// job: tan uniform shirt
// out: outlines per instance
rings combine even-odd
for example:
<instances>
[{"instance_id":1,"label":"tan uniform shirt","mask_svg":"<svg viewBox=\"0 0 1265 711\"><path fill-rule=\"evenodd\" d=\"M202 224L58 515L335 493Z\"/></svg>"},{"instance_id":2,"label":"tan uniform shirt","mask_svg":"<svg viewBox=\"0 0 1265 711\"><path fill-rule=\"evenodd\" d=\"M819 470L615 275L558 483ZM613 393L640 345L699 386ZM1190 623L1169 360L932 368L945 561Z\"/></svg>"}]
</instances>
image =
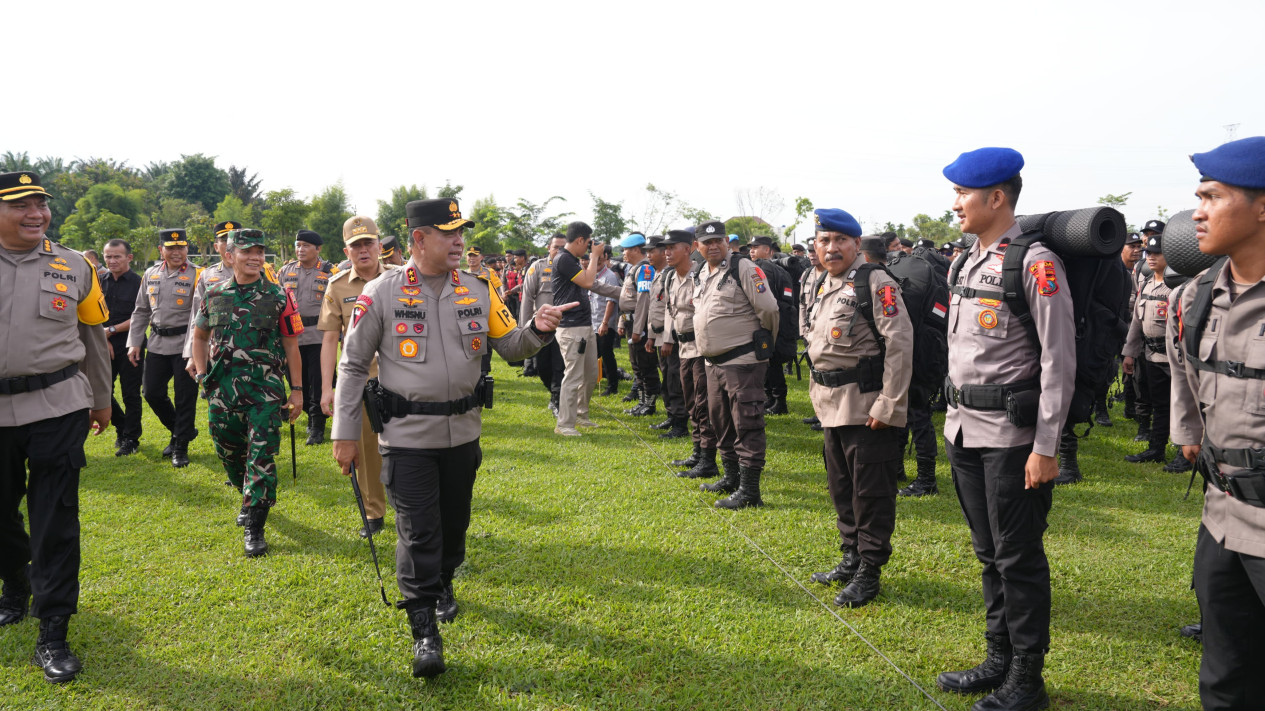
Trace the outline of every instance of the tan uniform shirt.
<instances>
[{"instance_id":1,"label":"tan uniform shirt","mask_svg":"<svg viewBox=\"0 0 1265 711\"><path fill-rule=\"evenodd\" d=\"M324 297L316 329L320 332L335 331L344 336L351 323L354 304L368 283L390 269L395 269L394 265L386 265L379 261L377 274L371 280L364 280L351 268L341 271L330 278ZM368 378L377 378L378 366L376 358L371 361L368 372Z\"/></svg>"},{"instance_id":2,"label":"tan uniform shirt","mask_svg":"<svg viewBox=\"0 0 1265 711\"><path fill-rule=\"evenodd\" d=\"M814 409L823 427L865 425L869 416L895 427L905 427L907 417L908 389L912 373L913 329L901 295L899 283L886 273L878 270L870 271L869 282L875 324L884 341L885 350L881 352L879 342L862 314L858 313L854 282L850 279L866 260L860 256L838 277L827 277L812 321L809 354L814 369L826 371L855 368L861 358L884 354L884 368L881 391L862 393L856 383L830 387L810 381L809 392Z\"/></svg>"},{"instance_id":3,"label":"tan uniform shirt","mask_svg":"<svg viewBox=\"0 0 1265 711\"><path fill-rule=\"evenodd\" d=\"M105 331L99 326L108 320L108 312L95 270L83 255L45 238L36 248L24 253L0 249L0 293L5 294L0 306L0 378L51 374L77 363L80 372L68 379L36 391L0 396L0 427L19 426L85 409L101 410L110 406L112 391L111 368Z\"/></svg>"},{"instance_id":4,"label":"tan uniform shirt","mask_svg":"<svg viewBox=\"0 0 1265 711\"><path fill-rule=\"evenodd\" d=\"M191 318L194 290L202 270L187 262L178 270L169 270L164 261L144 271L141 287L130 323L127 347L140 347L145 341L146 328L152 325L155 329L188 327L191 322ZM175 355L183 353L188 332L164 337L155 331L148 336L147 349L158 355Z\"/></svg>"},{"instance_id":5,"label":"tan uniform shirt","mask_svg":"<svg viewBox=\"0 0 1265 711\"><path fill-rule=\"evenodd\" d=\"M454 270L436 295L421 276L412 260L404 267L389 271L367 284L354 306L340 362L333 435L334 440L360 440L363 391L373 357L379 357L379 381L385 389L414 402L447 402L472 395L480 377L482 356L492 347L507 360L520 360L537 352L545 340L526 327L519 327L488 283L469 273ZM475 408L464 414L451 416L413 415L390 419L378 439L385 446L428 449L453 447L476 440L481 432L481 408Z\"/></svg>"},{"instance_id":6,"label":"tan uniform shirt","mask_svg":"<svg viewBox=\"0 0 1265 711\"><path fill-rule=\"evenodd\" d=\"M1206 438L1214 446L1233 449L1265 447L1265 381L1252 378L1238 378L1197 370L1170 346L1170 364L1172 369L1170 437L1177 445L1200 445ZM1249 285L1234 284L1236 298L1230 299L1231 277L1227 260L1214 282L1212 306L1200 343L1199 355L1203 360L1239 361L1252 368L1265 368L1265 280ZM1206 489L1202 522L1212 536L1229 550L1258 557L1265 557L1265 510L1243 503L1212 487ZM1181 290L1179 315L1187 314L1196 293L1195 278ZM1227 476L1243 471L1223 464L1220 469Z\"/></svg>"},{"instance_id":7,"label":"tan uniform shirt","mask_svg":"<svg viewBox=\"0 0 1265 711\"><path fill-rule=\"evenodd\" d=\"M952 295L948 323L949 377L958 388L969 384L996 385L1040 378L1041 393L1036 427L1018 428L1010 423L1004 411L989 411L949 406L946 418L945 437L955 443L960 431L964 448L1013 447L1032 443L1034 453L1054 457L1074 389L1076 358L1072 300L1065 280L1066 272L1060 257L1038 242L1029 248L1024 260L1023 285L1040 343L1036 345L1005 302ZM1023 233L1016 223L987 250L982 251L978 240L970 246L965 264L958 275L957 284L996 292L1002 288L1002 261L1006 244Z\"/></svg>"},{"instance_id":8,"label":"tan uniform shirt","mask_svg":"<svg viewBox=\"0 0 1265 711\"><path fill-rule=\"evenodd\" d=\"M536 311L541 305L553 305L553 258L546 258L535 261L528 269L523 281L523 287L520 291L521 298L519 320L526 324L533 318Z\"/></svg>"},{"instance_id":9,"label":"tan uniform shirt","mask_svg":"<svg viewBox=\"0 0 1265 711\"><path fill-rule=\"evenodd\" d=\"M776 342L779 315L776 299L769 289L761 271L750 259L742 259L739 265L737 278L723 278L729 267L728 259L714 269L705 263L697 275L693 288L694 315L693 320L697 346L701 356L719 356L734 348L752 343L754 331L763 328L772 333L772 341ZM748 353L726 362L726 364L749 364L757 362L754 354Z\"/></svg>"},{"instance_id":10,"label":"tan uniform shirt","mask_svg":"<svg viewBox=\"0 0 1265 711\"><path fill-rule=\"evenodd\" d=\"M651 300L651 289L657 274L647 258L643 260L627 271L619 299L619 308L623 312L631 315L632 331L625 335L639 334L645 337L653 337L648 335L649 316Z\"/></svg>"},{"instance_id":11,"label":"tan uniform shirt","mask_svg":"<svg viewBox=\"0 0 1265 711\"><path fill-rule=\"evenodd\" d=\"M192 357L192 344L193 330L201 303L208 288L222 282L233 280L234 276L232 270L221 261L215 265L202 269L196 283L189 323L190 331L187 333L182 355L186 358Z\"/></svg>"},{"instance_id":12,"label":"tan uniform shirt","mask_svg":"<svg viewBox=\"0 0 1265 711\"><path fill-rule=\"evenodd\" d=\"M324 299L331 277L340 272L336 266L318 259L317 264L310 268L304 268L296 261L288 262L278 270L277 276L282 286L291 293L296 302L305 328L303 333L298 336L298 346L320 345L322 338L320 330L316 328Z\"/></svg>"},{"instance_id":13,"label":"tan uniform shirt","mask_svg":"<svg viewBox=\"0 0 1265 711\"><path fill-rule=\"evenodd\" d=\"M666 268L664 272L664 308L666 315L663 342L668 343L675 343L676 352L681 359L690 359L700 357L697 340L683 341L678 340L678 334L694 334L693 278L688 270L683 278L672 268Z\"/></svg>"},{"instance_id":14,"label":"tan uniform shirt","mask_svg":"<svg viewBox=\"0 0 1265 711\"><path fill-rule=\"evenodd\" d=\"M1146 339L1165 339L1169 310L1170 288L1161 281L1151 279L1142 285L1135 298L1129 332L1123 351L1123 356L1136 358L1144 357L1150 362L1167 365L1168 361L1166 353L1162 350L1157 350L1146 345Z\"/></svg>"}]
</instances>

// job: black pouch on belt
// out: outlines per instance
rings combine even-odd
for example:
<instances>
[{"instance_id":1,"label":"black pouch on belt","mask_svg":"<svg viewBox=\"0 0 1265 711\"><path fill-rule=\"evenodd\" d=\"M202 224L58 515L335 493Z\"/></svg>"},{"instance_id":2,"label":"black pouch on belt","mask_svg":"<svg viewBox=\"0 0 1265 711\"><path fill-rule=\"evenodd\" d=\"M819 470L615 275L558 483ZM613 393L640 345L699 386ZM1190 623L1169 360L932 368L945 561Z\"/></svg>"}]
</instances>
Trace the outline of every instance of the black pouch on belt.
<instances>
[{"instance_id":1,"label":"black pouch on belt","mask_svg":"<svg viewBox=\"0 0 1265 711\"><path fill-rule=\"evenodd\" d=\"M1009 421L1017 427L1023 428L1035 426L1037 422L1040 396L1040 389L1031 389L1023 391L1006 393L1006 414Z\"/></svg>"},{"instance_id":2,"label":"black pouch on belt","mask_svg":"<svg viewBox=\"0 0 1265 711\"><path fill-rule=\"evenodd\" d=\"M858 372L857 387L862 394L881 390L883 385L884 363L882 356L862 357L856 367Z\"/></svg>"},{"instance_id":3,"label":"black pouch on belt","mask_svg":"<svg viewBox=\"0 0 1265 711\"><path fill-rule=\"evenodd\" d=\"M1257 508L1265 508L1265 471L1251 471L1226 477L1226 482L1229 493L1236 499Z\"/></svg>"},{"instance_id":4,"label":"black pouch on belt","mask_svg":"<svg viewBox=\"0 0 1265 711\"><path fill-rule=\"evenodd\" d=\"M378 434L382 434L384 422L389 419L389 415L384 416L382 394L379 389L379 382L375 379L369 379L363 389L362 398L372 431Z\"/></svg>"},{"instance_id":5,"label":"black pouch on belt","mask_svg":"<svg viewBox=\"0 0 1265 711\"><path fill-rule=\"evenodd\" d=\"M482 399L481 397L482 405L485 409L492 409L493 405L494 377L490 375L486 375L482 377ZM584 341L580 343L583 345Z\"/></svg>"},{"instance_id":6,"label":"black pouch on belt","mask_svg":"<svg viewBox=\"0 0 1265 711\"><path fill-rule=\"evenodd\" d=\"M767 361L771 357L773 345L773 336L771 332L766 329L758 329L753 334L754 354L758 361Z\"/></svg>"}]
</instances>

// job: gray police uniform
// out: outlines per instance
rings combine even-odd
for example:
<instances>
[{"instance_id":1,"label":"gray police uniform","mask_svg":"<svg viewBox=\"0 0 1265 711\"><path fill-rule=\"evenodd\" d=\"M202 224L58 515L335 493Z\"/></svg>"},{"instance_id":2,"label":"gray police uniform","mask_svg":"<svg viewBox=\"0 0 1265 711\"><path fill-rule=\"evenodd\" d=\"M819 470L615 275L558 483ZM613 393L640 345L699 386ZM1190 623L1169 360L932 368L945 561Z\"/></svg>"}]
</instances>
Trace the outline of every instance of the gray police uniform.
<instances>
[{"instance_id":1,"label":"gray police uniform","mask_svg":"<svg viewBox=\"0 0 1265 711\"><path fill-rule=\"evenodd\" d=\"M674 428L685 428L689 415L682 388L680 355L675 348L668 355L659 357L659 364L662 370L662 386L664 405L669 417L670 425ZM668 274L676 271L670 267L666 267L656 274L649 295L648 319L649 337L657 346L667 341L667 326L666 291ZM688 281L688 278L673 281Z\"/></svg>"},{"instance_id":2,"label":"gray police uniform","mask_svg":"<svg viewBox=\"0 0 1265 711\"><path fill-rule=\"evenodd\" d=\"M1123 349L1123 356L1135 358L1135 373L1139 370L1146 371L1138 381L1145 386L1145 399L1150 405L1149 449L1157 449L1163 460L1169 437L1170 384L1171 378L1166 345L1166 325L1168 320L1170 288L1165 284L1161 274L1144 282L1135 296L1129 333Z\"/></svg>"},{"instance_id":3,"label":"gray police uniform","mask_svg":"<svg viewBox=\"0 0 1265 711\"><path fill-rule=\"evenodd\" d=\"M539 307L545 305L553 305L553 257L548 257L532 263L524 277L523 287L520 291L522 297L519 309L519 320L524 323L530 323ZM565 366L557 340L550 338L540 349L535 357L537 374L545 388L551 393L551 401L556 404L559 397Z\"/></svg>"},{"instance_id":4,"label":"gray police uniform","mask_svg":"<svg viewBox=\"0 0 1265 711\"><path fill-rule=\"evenodd\" d=\"M179 270L170 270L164 261L144 271L140 291L129 327L128 348L146 346L143 382L143 395L150 408L172 435L173 443L188 443L197 435L194 426L197 402L197 384L187 372L184 351L191 318L194 292L201 270L188 261ZM175 402L168 396L167 385L174 380Z\"/></svg>"},{"instance_id":5,"label":"gray police uniform","mask_svg":"<svg viewBox=\"0 0 1265 711\"><path fill-rule=\"evenodd\" d=\"M339 272L338 266L319 258L313 267L305 268L297 260L286 263L277 272L278 279L283 287L291 293L298 306L304 330L297 338L302 366L304 404L303 409L307 413L309 434L318 429L323 433L325 417L320 407L321 387L320 357L322 338L322 332L316 327L330 278Z\"/></svg>"},{"instance_id":6,"label":"gray police uniform","mask_svg":"<svg viewBox=\"0 0 1265 711\"><path fill-rule=\"evenodd\" d=\"M645 351L645 339L649 337L650 290L657 272L647 259L643 259L635 266L627 270L619 300L619 309L629 316L626 327L630 364L642 389L642 395L647 404L653 404L653 398L659 394L661 385L657 353ZM640 335L640 340L635 344L632 339L633 334Z\"/></svg>"},{"instance_id":7,"label":"gray police uniform","mask_svg":"<svg viewBox=\"0 0 1265 711\"><path fill-rule=\"evenodd\" d=\"M674 344L673 354L679 359L678 369L683 403L690 418L694 424L692 438L694 445L703 450L715 450L718 446L718 441L708 413L708 394L706 364L699 351L694 328L693 275L690 270L683 276L679 275L674 268L669 267L664 270L663 298L664 321L663 342Z\"/></svg>"}]
</instances>

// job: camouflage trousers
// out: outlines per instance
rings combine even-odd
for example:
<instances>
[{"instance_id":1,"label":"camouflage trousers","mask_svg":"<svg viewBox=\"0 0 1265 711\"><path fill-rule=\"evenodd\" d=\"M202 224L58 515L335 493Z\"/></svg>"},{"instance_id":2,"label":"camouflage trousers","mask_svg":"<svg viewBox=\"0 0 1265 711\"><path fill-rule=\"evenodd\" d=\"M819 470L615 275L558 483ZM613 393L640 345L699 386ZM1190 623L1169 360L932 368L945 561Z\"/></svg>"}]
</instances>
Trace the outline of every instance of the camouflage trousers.
<instances>
[{"instance_id":1,"label":"camouflage trousers","mask_svg":"<svg viewBox=\"0 0 1265 711\"><path fill-rule=\"evenodd\" d=\"M212 395L208 401L210 433L218 456L223 464L231 483L243 493L242 505L248 507L262 506L271 508L276 502L277 472L275 457L279 448L282 413L282 401L246 405L227 402Z\"/></svg>"}]
</instances>

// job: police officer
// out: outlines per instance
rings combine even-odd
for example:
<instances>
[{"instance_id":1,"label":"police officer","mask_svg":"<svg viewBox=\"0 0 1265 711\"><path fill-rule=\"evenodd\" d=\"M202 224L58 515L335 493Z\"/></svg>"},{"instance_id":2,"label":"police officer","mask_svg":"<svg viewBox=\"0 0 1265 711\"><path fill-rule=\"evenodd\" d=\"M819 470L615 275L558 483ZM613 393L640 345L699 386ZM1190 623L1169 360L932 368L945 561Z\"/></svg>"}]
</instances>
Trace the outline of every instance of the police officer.
<instances>
[{"instance_id":1,"label":"police officer","mask_svg":"<svg viewBox=\"0 0 1265 711\"><path fill-rule=\"evenodd\" d=\"M0 310L0 404L0 524L0 627L16 624L29 613L40 620L34 660L50 683L71 681L82 666L67 644L69 617L77 612L80 567L79 472L86 462L83 447L88 430L103 433L111 418L110 365L106 335L101 326L108 317L94 267L80 254L44 237L51 223L49 196L34 171L0 173L0 283L7 286ZM25 495L31 534L24 527L20 504Z\"/></svg>"},{"instance_id":2,"label":"police officer","mask_svg":"<svg viewBox=\"0 0 1265 711\"><path fill-rule=\"evenodd\" d=\"M324 443L325 415L320 406L321 390L321 368L322 334L316 325L331 277L340 271L336 265L319 257L323 239L319 234L310 230L299 230L295 242L296 258L282 266L277 273L282 286L289 292L298 306L305 330L297 337L304 378L301 387L304 399L303 411L308 414L306 446Z\"/></svg>"},{"instance_id":3,"label":"police officer","mask_svg":"<svg viewBox=\"0 0 1265 711\"><path fill-rule=\"evenodd\" d=\"M164 456L170 456L174 468L189 465L187 446L197 435L194 423L196 412L197 386L187 369L183 353L190 322L195 286L202 271L187 260L188 244L185 229L160 230L159 240L162 262L144 271L142 288L138 294L128 333L128 356L133 364L140 364L144 347L143 395L150 408L172 435L168 450L164 449ZM174 380L175 402L168 395L168 385ZM147 339L146 332L152 325Z\"/></svg>"},{"instance_id":4,"label":"police officer","mask_svg":"<svg viewBox=\"0 0 1265 711\"><path fill-rule=\"evenodd\" d=\"M891 556L891 537L894 530L897 479L903 469L902 453L913 358L913 327L904 307L899 283L882 267L869 264L859 250L861 227L852 215L841 209L819 209L814 212L817 229L815 243L819 259L827 271L809 325L812 368L809 395L823 427L828 488L835 508L843 558L833 570L812 575L812 581L827 584L838 582L846 585L834 601L840 606L859 607L871 602L880 591L880 571ZM879 253L886 254L884 245L877 240Z\"/></svg>"},{"instance_id":5,"label":"police officer","mask_svg":"<svg viewBox=\"0 0 1265 711\"><path fill-rule=\"evenodd\" d=\"M727 249L724 223L709 220L695 231L707 263L695 273L693 288L694 313L693 320L697 346L706 363L709 416L717 435L724 475L717 483L701 485L704 490L728 493L728 497L715 502L717 507L734 509L763 504L760 494L760 478L765 463L764 380L769 355L779 326L777 303L761 270L750 261Z\"/></svg>"},{"instance_id":6,"label":"police officer","mask_svg":"<svg viewBox=\"0 0 1265 711\"><path fill-rule=\"evenodd\" d=\"M223 221L214 226L215 239L212 247L220 257L220 262L200 270L194 292L190 316L189 331L186 336L183 354L187 361L186 369L192 377L195 373L192 358L192 333L200 306L207 288L232 279L233 275L232 269L226 260L228 232L243 228L242 225L231 221Z\"/></svg>"},{"instance_id":7,"label":"police officer","mask_svg":"<svg viewBox=\"0 0 1265 711\"><path fill-rule=\"evenodd\" d=\"M333 431L334 453L345 474L357 463L362 413L361 397L371 363L377 355L384 425L380 437L384 458L383 480L397 517L397 579L414 638L413 675L433 677L445 671L442 642L436 622L437 604L447 620L458 614L452 590L452 575L463 561L473 485L480 460L481 407L491 404L490 384L480 371L480 357L491 347L508 360L528 356L552 336L562 313L571 306L542 306L528 327L519 327L488 282L458 269L464 229L474 223L462 218L456 199L411 201L406 207L412 257L406 267L388 272L368 284L355 305L340 364Z\"/></svg>"},{"instance_id":8,"label":"police officer","mask_svg":"<svg viewBox=\"0 0 1265 711\"><path fill-rule=\"evenodd\" d=\"M673 466L685 468L677 476L692 478L712 478L720 475L716 462L718 441L708 413L708 398L706 364L699 351L693 321L694 308L693 295L695 264L691 258L696 246L693 233L685 230L670 230L664 242L666 265L663 275L665 322L662 347L668 353L662 357L675 357L679 359L678 372L680 377L682 397L693 425L693 451L687 458L672 461Z\"/></svg>"},{"instance_id":9,"label":"police officer","mask_svg":"<svg viewBox=\"0 0 1265 711\"><path fill-rule=\"evenodd\" d=\"M657 398L660 392L660 378L656 352L646 350L646 340L648 336L650 293L657 271L650 258L654 249L647 237L637 231L622 239L623 259L632 267L626 271L618 308L627 316L624 322L623 329L628 341L629 357L636 381L638 396L638 404L624 412L636 416L655 415Z\"/></svg>"},{"instance_id":10,"label":"police officer","mask_svg":"<svg viewBox=\"0 0 1265 711\"><path fill-rule=\"evenodd\" d=\"M529 267L524 278L518 321L529 323L540 306L553 305L553 283L554 259L566 245L566 235L556 232L547 245L547 258L538 260ZM550 394L550 410L558 416L560 391L564 372L564 364L557 340L550 338L539 350L534 358L537 375Z\"/></svg>"},{"instance_id":11,"label":"police officer","mask_svg":"<svg viewBox=\"0 0 1265 711\"><path fill-rule=\"evenodd\" d=\"M1136 369L1130 381L1134 390L1133 417L1138 424L1138 431L1133 441L1149 443L1151 430L1153 423L1153 409L1155 405L1150 398L1150 388L1145 378L1149 371L1144 369ZM1153 276L1147 260L1140 258L1132 271L1134 299L1131 303L1131 310L1136 307L1136 298L1142 289ZM1156 220L1150 220L1144 226L1141 235L1143 250L1150 237L1161 235L1166 223Z\"/></svg>"},{"instance_id":12,"label":"police officer","mask_svg":"<svg viewBox=\"0 0 1265 711\"><path fill-rule=\"evenodd\" d=\"M1028 248L1024 261L1023 284L1039 341L1035 344L1004 301L975 296L975 292L997 293L1001 284L1001 263L1006 245L1022 233L1013 215L1021 187L1022 155L1010 148L985 148L963 154L943 171L956 193L953 208L964 232L977 235L953 284L948 326L950 406L945 420L945 444L975 552L983 567L983 590L987 614L987 658L972 670L940 673L937 683L943 690L964 693L995 692L976 703L974 710L1043 708L1049 701L1041 674L1049 644L1050 572L1042 542L1057 466L1055 457L1075 382L1075 337L1072 302L1061 259L1039 242Z\"/></svg>"},{"instance_id":13,"label":"police officer","mask_svg":"<svg viewBox=\"0 0 1265 711\"><path fill-rule=\"evenodd\" d=\"M1129 313L1132 314L1136 304L1137 294L1142 284L1136 278L1135 268L1141 259L1144 241L1139 233L1133 232L1127 236L1121 252L1122 263L1130 276L1132 286L1129 297ZM1101 426L1113 426L1109 410L1111 400L1120 399L1125 403L1124 416L1130 419L1136 418L1135 405L1135 392L1133 386L1133 378L1126 375L1121 384L1121 392L1099 408L1094 423ZM1118 369L1123 358L1123 353L1117 357L1116 368Z\"/></svg>"},{"instance_id":14,"label":"police officer","mask_svg":"<svg viewBox=\"0 0 1265 711\"><path fill-rule=\"evenodd\" d=\"M809 334L807 330L808 317L817 298L816 289L817 283L823 278L825 271L820 262L816 252L814 238L809 238L807 246L807 256L812 268L805 270L800 279L798 310L796 325L797 331L806 344L805 353L809 344ZM810 425L813 430L822 431L820 420L815 413L810 416L802 419L803 424Z\"/></svg>"},{"instance_id":15,"label":"police officer","mask_svg":"<svg viewBox=\"0 0 1265 711\"><path fill-rule=\"evenodd\" d=\"M1172 437L1189 461L1196 462L1207 483L1195 558L1195 588L1202 616L1203 653L1199 676L1200 695L1204 710L1258 709L1265 694L1265 677L1260 673L1265 656L1260 640L1265 633L1265 469L1261 454L1265 444L1265 342L1260 336L1265 317L1265 155L1265 137L1252 137L1228 143L1191 157L1201 176L1197 193L1199 205L1193 214L1201 252L1229 257L1182 287L1179 312L1182 342L1168 351L1172 374Z\"/></svg>"},{"instance_id":16,"label":"police officer","mask_svg":"<svg viewBox=\"0 0 1265 711\"><path fill-rule=\"evenodd\" d=\"M132 363L128 357L126 343L130 320L141 285L141 279L131 268L133 254L129 243L121 239L109 240L103 249L107 266L101 285L109 316L104 326L107 335L113 380L117 378L124 407L112 398L111 402L112 424L116 431L116 456L129 456L138 450L142 429L141 390L142 368Z\"/></svg>"},{"instance_id":17,"label":"police officer","mask_svg":"<svg viewBox=\"0 0 1265 711\"><path fill-rule=\"evenodd\" d=\"M386 264L390 266L402 266L405 262L403 250L398 238L393 235L387 235L381 239L381 260Z\"/></svg>"},{"instance_id":18,"label":"police officer","mask_svg":"<svg viewBox=\"0 0 1265 711\"><path fill-rule=\"evenodd\" d=\"M767 370L764 388L766 394L765 405L766 414L783 415L788 413L785 365L794 357L798 333L790 325L797 313L794 297L794 284L790 275L785 269L773 261L778 246L771 236L760 235L752 238L749 253L751 258L766 276L767 286L779 304L779 323L787 323L787 328L780 332Z\"/></svg>"},{"instance_id":19,"label":"police officer","mask_svg":"<svg viewBox=\"0 0 1265 711\"><path fill-rule=\"evenodd\" d=\"M690 281L687 277L692 264L689 258L693 235L678 230L678 236L674 239L664 238L654 251L663 251L663 267L659 269L651 288L649 321L650 337L649 347L656 349L662 370L662 388L668 419L651 428L665 430L660 436L663 440L688 436L689 409L692 398L687 400L683 388L681 359L671 337L672 319L668 312L668 289L677 285L681 281Z\"/></svg>"},{"instance_id":20,"label":"police officer","mask_svg":"<svg viewBox=\"0 0 1265 711\"><path fill-rule=\"evenodd\" d=\"M366 284L395 266L385 264L379 259L380 247L377 224L368 216L353 216L343 223L344 252L348 257L349 268L333 276L326 291L317 327L323 334L321 357L322 412L332 416L334 399L334 377L337 365L339 345L350 324L354 305ZM385 490L381 481L381 458L377 434L371 429L369 419L365 418L362 423L358 453L361 464L355 473L364 502L367 524L359 534L367 538L383 529L386 503ZM377 378L377 364L375 360L369 365L368 378Z\"/></svg>"}]
</instances>

